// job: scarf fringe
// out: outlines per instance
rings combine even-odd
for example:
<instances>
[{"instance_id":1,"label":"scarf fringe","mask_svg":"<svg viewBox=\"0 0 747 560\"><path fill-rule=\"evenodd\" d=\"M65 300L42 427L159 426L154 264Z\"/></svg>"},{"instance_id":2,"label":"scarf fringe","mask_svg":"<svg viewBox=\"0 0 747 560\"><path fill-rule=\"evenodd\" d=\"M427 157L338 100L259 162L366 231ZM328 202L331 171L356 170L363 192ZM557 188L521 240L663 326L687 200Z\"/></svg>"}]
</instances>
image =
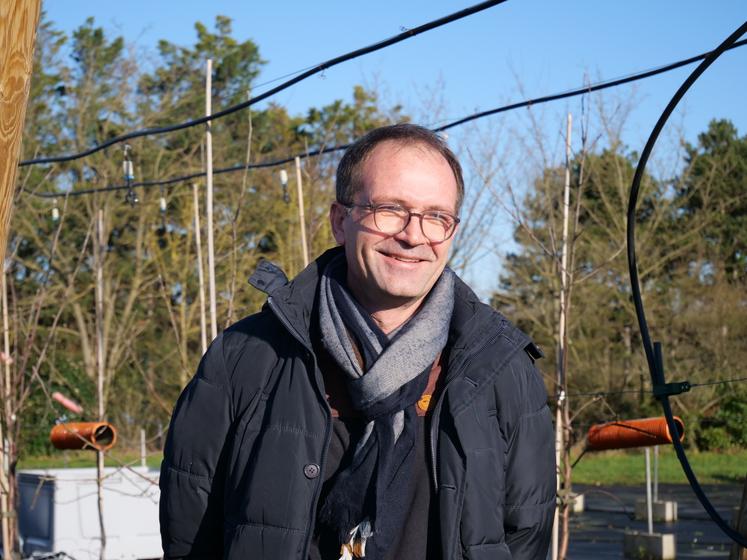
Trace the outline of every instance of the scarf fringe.
<instances>
[{"instance_id":1,"label":"scarf fringe","mask_svg":"<svg viewBox=\"0 0 747 560\"><path fill-rule=\"evenodd\" d=\"M366 541L373 535L373 531L370 521L366 519L350 531L351 538L348 543L343 543L340 550L341 555L339 560L352 560L355 558L365 558Z\"/></svg>"}]
</instances>

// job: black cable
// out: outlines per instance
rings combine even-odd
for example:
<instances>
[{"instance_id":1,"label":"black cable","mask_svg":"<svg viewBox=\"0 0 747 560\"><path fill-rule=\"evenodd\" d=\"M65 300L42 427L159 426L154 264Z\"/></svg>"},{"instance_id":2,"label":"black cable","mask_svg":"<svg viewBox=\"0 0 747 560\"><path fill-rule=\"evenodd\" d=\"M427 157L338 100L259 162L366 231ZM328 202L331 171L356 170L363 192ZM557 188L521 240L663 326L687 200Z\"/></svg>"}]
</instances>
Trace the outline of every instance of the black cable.
<instances>
[{"instance_id":1,"label":"black cable","mask_svg":"<svg viewBox=\"0 0 747 560\"><path fill-rule=\"evenodd\" d=\"M702 61L675 93L658 120L643 150L632 182L627 214L627 251L632 294L653 386L654 395L659 399L668 424L677 456L693 491L710 517L727 536L741 546L747 548L747 539L736 531L720 516L706 496L689 463L674 421L669 396L690 387L688 382L665 384L661 344L652 345L642 301L637 268L635 248L635 234L636 206L641 183L647 162L660 133L670 116L682 98L692 85L714 61L738 40L747 30L747 22L745 22Z\"/></svg>"},{"instance_id":2,"label":"black cable","mask_svg":"<svg viewBox=\"0 0 747 560\"><path fill-rule=\"evenodd\" d=\"M202 171L166 179L134 182L129 185L116 185L65 192L44 192L40 193L29 191L31 195L41 198L54 198L64 196L79 196L102 192L125 190L129 188L149 188L159 186L164 186L187 181L207 176L205 171ZM293 162L296 156L292 156L282 159L256 163L247 165L241 164L223 168L214 169L212 174L217 175L252 169L270 168ZM322 149L308 151L298 156L304 158L317 156L347 149L350 144L345 144Z\"/></svg>"},{"instance_id":3,"label":"black cable","mask_svg":"<svg viewBox=\"0 0 747 560\"><path fill-rule=\"evenodd\" d=\"M472 114L432 130L435 132L444 131L471 121L500 113L588 93L644 79L682 67L705 58L710 53L704 53L654 69L632 74L623 78L600 82L561 93L530 99L493 109ZM269 168L293 162L296 155L280 159L246 165L241 164L224 168L215 169L213 174L219 174L242 171L248 169ZM160 180L147 181L132 183L131 187L140 187L145 188L187 181L205 176L205 172L197 172L191 174ZM296 154L298 157L305 158L313 157L345 150L350 144L343 144ZM121 185L117 185L70 192L69 196L85 195L100 192L123 190L128 187ZM33 192L30 194L42 198L52 198L66 195L67 193L52 192L38 193ZM742 40L729 47L731 49L747 45L747 40Z\"/></svg>"},{"instance_id":4,"label":"black cable","mask_svg":"<svg viewBox=\"0 0 747 560\"><path fill-rule=\"evenodd\" d=\"M588 447L585 445L581 453L580 454L572 464L571 466L571 470L573 470L581 459L586 453L588 451Z\"/></svg>"},{"instance_id":5,"label":"black cable","mask_svg":"<svg viewBox=\"0 0 747 560\"><path fill-rule=\"evenodd\" d=\"M343 62L380 50L415 36L503 3L507 0L488 0L403 32L390 38L336 57L320 64L251 99L232 106L213 114L177 124L156 128L142 129L118 136L79 153L59 156L37 158L20 162L19 167L39 164L72 161L92 154L118 143L140 137L167 133L192 127L221 118L251 106L280 92L305 79Z\"/></svg>"},{"instance_id":6,"label":"black cable","mask_svg":"<svg viewBox=\"0 0 747 560\"><path fill-rule=\"evenodd\" d=\"M747 381L747 377L741 377L739 378L733 378L724 380L696 383L692 383L691 386L693 388L723 384L742 382Z\"/></svg>"},{"instance_id":7,"label":"black cable","mask_svg":"<svg viewBox=\"0 0 747 560\"><path fill-rule=\"evenodd\" d=\"M477 113L435 129L435 131L443 131L476 119L527 106L541 104L557 100L614 87L660 74L688 65L699 60L703 60L715 51L711 51L657 68L617 79L596 84L562 93L542 97L527 101L517 103L498 108ZM733 44L728 49L736 48L747 44L747 39Z\"/></svg>"},{"instance_id":8,"label":"black cable","mask_svg":"<svg viewBox=\"0 0 747 560\"><path fill-rule=\"evenodd\" d=\"M595 397L603 397L615 395L628 394L641 393L640 389L627 389L629 390L607 391L608 392L602 391L583 392L573 393L568 393L565 397L582 397L586 396Z\"/></svg>"},{"instance_id":9,"label":"black cable","mask_svg":"<svg viewBox=\"0 0 747 560\"><path fill-rule=\"evenodd\" d=\"M568 393L565 397L582 397L586 396L595 397L603 397L615 395L640 393L642 389L623 389L625 390L609 391L592 391L584 392ZM708 381L690 384L691 389L695 389L707 386L735 383L747 381L747 377L739 377L737 378L733 378L721 380Z\"/></svg>"}]
</instances>

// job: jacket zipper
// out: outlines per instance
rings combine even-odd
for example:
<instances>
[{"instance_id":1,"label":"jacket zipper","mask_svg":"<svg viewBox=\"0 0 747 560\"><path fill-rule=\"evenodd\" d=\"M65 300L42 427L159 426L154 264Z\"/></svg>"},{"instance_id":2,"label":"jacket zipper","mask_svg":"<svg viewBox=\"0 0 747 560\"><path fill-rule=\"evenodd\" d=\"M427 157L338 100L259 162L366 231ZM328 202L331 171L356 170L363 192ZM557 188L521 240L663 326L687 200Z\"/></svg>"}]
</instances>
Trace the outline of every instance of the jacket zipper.
<instances>
[{"instance_id":1,"label":"jacket zipper","mask_svg":"<svg viewBox=\"0 0 747 560\"><path fill-rule=\"evenodd\" d=\"M448 381L441 391L432 414L431 429L431 461L433 480L435 491L438 492L438 472L436 443L440 412L447 389L461 374L471 362L472 358L480 353L495 341L501 333L502 329L490 337L476 350L470 353L464 360L456 372L452 375L447 374Z\"/></svg>"},{"instance_id":2,"label":"jacket zipper","mask_svg":"<svg viewBox=\"0 0 747 560\"><path fill-rule=\"evenodd\" d=\"M323 399L327 410L327 416L324 445L320 459L319 470L320 470L319 479L314 494L311 505L309 529L306 535L301 560L308 558L308 551L312 534L313 528L315 526L317 505L322 487L325 463L331 435L331 409L326 399ZM315 377L318 368L315 355L312 348L306 345L303 339L275 304L273 298L270 296L267 301L269 306L285 328L306 350L313 359L314 373Z\"/></svg>"}]
</instances>

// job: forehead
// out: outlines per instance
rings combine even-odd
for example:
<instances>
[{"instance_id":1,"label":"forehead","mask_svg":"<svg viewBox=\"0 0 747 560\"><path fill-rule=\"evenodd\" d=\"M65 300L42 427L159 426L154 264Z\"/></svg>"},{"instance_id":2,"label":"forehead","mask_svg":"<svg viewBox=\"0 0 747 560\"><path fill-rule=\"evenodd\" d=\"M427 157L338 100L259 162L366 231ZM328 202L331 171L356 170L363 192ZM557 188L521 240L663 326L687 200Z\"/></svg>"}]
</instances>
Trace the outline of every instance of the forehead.
<instances>
[{"instance_id":1,"label":"forehead","mask_svg":"<svg viewBox=\"0 0 747 560\"><path fill-rule=\"evenodd\" d=\"M411 208L423 209L434 208L454 211L457 199L457 185L454 173L446 159L438 152L429 146L421 143L404 143L393 141L385 141L375 147L363 163L360 176L362 194L371 202L391 201L400 203Z\"/></svg>"}]
</instances>

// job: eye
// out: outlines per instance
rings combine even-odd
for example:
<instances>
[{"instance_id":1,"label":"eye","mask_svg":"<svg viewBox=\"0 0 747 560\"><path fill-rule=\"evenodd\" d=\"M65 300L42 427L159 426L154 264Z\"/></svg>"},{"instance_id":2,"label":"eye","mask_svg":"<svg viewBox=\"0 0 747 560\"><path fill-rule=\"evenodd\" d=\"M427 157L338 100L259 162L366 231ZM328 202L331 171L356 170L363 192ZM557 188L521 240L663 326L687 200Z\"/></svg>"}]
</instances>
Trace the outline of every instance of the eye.
<instances>
[{"instance_id":1,"label":"eye","mask_svg":"<svg viewBox=\"0 0 747 560\"><path fill-rule=\"evenodd\" d=\"M447 229L451 227L455 220L454 217L447 213L440 211L428 211L423 213L423 219L430 223L437 224Z\"/></svg>"},{"instance_id":2,"label":"eye","mask_svg":"<svg viewBox=\"0 0 747 560\"><path fill-rule=\"evenodd\" d=\"M398 205L394 204L381 204L375 206L374 210L377 214L384 215L391 215L402 216L407 214L407 211L402 207Z\"/></svg>"}]
</instances>

